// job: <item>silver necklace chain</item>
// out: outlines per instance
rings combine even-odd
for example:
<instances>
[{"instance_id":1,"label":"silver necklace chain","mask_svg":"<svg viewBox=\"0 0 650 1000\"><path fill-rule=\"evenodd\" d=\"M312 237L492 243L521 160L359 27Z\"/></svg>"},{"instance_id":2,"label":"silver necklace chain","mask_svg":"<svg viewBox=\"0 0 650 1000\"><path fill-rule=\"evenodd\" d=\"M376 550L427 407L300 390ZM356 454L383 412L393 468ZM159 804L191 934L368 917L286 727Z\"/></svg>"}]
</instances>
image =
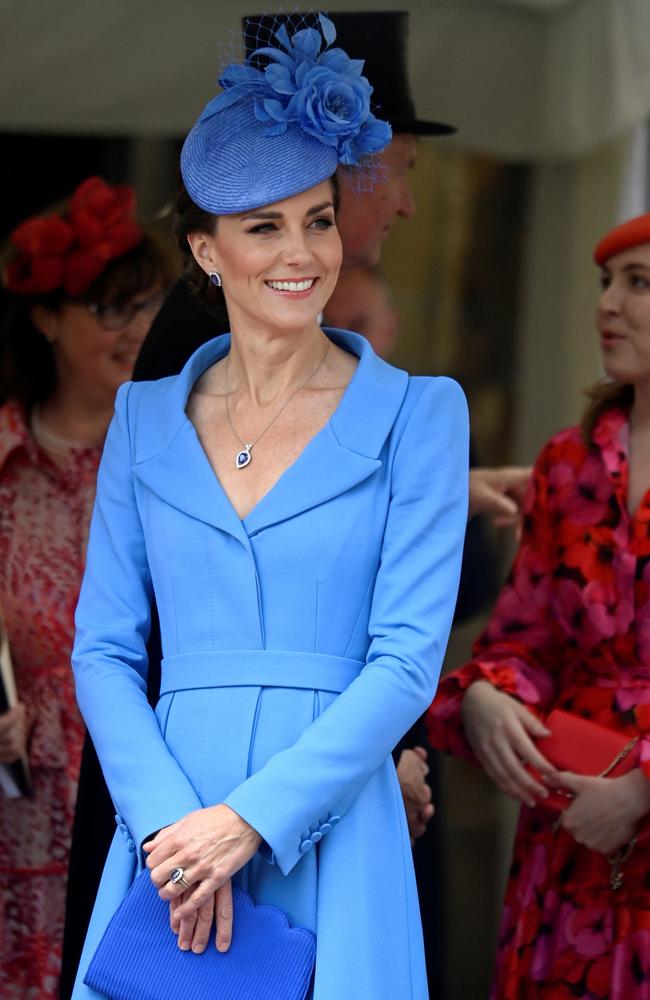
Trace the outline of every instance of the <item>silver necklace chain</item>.
<instances>
[{"instance_id":1,"label":"silver necklace chain","mask_svg":"<svg viewBox=\"0 0 650 1000\"><path fill-rule=\"evenodd\" d=\"M245 443L238 434L233 424L229 406L229 353L226 358L225 375L225 402L227 419L233 434L242 447L235 457L235 464L237 469L244 469L252 460L252 449L262 437L270 428L297 394L315 377L322 367L326 359L330 344L328 340L324 353L318 365L312 373L292 392L262 431L249 443Z\"/></svg>"}]
</instances>

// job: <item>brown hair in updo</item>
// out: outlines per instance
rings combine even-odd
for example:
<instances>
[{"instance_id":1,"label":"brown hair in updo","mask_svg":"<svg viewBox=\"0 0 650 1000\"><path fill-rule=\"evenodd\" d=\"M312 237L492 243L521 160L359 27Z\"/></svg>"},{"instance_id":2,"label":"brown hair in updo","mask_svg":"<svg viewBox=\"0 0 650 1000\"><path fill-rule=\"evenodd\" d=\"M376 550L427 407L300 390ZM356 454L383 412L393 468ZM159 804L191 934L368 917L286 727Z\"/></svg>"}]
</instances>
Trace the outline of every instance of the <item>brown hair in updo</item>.
<instances>
[{"instance_id":1,"label":"brown hair in updo","mask_svg":"<svg viewBox=\"0 0 650 1000\"><path fill-rule=\"evenodd\" d=\"M222 290L211 283L207 274L197 263L189 245L188 236L193 233L200 232L213 235L217 224L217 216L200 208L190 197L181 180L178 191L174 221L174 232L182 255L184 274L191 289L204 303L214 306L225 306Z\"/></svg>"}]
</instances>

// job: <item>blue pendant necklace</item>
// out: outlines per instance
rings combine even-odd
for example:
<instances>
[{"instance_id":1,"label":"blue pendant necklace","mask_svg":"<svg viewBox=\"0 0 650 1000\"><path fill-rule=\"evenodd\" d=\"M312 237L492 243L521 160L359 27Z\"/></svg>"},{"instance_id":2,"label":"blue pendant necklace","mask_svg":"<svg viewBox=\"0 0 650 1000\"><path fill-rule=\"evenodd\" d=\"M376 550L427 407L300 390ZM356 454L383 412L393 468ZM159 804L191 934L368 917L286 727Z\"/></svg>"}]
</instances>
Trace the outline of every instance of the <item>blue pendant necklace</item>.
<instances>
[{"instance_id":1,"label":"blue pendant necklace","mask_svg":"<svg viewBox=\"0 0 650 1000\"><path fill-rule=\"evenodd\" d=\"M292 392L269 422L255 438L252 442L246 443L240 438L235 429L232 420L229 407L229 380L228 376L229 354L226 358L225 381L225 402L227 419L233 434L241 446L235 457L235 467L242 470L252 462L252 449L278 418L292 400L316 375L320 370L326 358L330 344L328 339L324 353L316 369Z\"/></svg>"}]
</instances>

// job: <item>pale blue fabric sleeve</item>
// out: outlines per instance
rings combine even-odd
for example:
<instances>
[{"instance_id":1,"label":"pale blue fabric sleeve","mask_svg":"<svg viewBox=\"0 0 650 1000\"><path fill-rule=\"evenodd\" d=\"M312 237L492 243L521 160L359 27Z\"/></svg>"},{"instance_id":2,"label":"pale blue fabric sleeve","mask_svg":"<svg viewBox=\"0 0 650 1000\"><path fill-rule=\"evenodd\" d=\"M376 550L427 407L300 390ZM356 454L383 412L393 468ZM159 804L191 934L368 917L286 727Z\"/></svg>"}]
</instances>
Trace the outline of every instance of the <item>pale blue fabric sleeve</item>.
<instances>
[{"instance_id":1,"label":"pale blue fabric sleeve","mask_svg":"<svg viewBox=\"0 0 650 1000\"><path fill-rule=\"evenodd\" d=\"M225 802L262 834L283 874L289 873L309 846L310 831L331 829L330 818L341 818L365 783L389 755L394 745L431 703L437 684L455 606L467 516L468 466L468 420L466 403L460 386L448 378L426 379L392 454L392 493L371 610L367 662L362 672L304 732L292 747L277 754L228 796Z\"/></svg>"},{"instance_id":2,"label":"pale blue fabric sleeve","mask_svg":"<svg viewBox=\"0 0 650 1000\"><path fill-rule=\"evenodd\" d=\"M72 658L78 703L96 748L113 801L138 845L154 831L175 821L201 805L193 787L165 745L158 722L146 698L147 652L152 591L143 533L133 488L131 451L127 419L130 383L118 390L115 415L108 432L98 478L96 502L91 525L86 567L76 614L76 636Z\"/></svg>"}]
</instances>

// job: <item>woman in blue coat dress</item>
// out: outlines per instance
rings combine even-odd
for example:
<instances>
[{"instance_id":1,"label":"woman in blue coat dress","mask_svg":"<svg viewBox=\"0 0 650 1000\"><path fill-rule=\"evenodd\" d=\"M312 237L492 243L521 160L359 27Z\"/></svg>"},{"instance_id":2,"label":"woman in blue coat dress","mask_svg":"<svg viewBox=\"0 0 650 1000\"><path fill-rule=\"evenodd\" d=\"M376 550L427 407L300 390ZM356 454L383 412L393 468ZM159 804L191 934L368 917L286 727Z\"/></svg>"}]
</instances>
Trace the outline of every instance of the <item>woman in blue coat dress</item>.
<instances>
[{"instance_id":1,"label":"woman in blue coat dress","mask_svg":"<svg viewBox=\"0 0 650 1000\"><path fill-rule=\"evenodd\" d=\"M391 130L369 112L369 85L334 42L332 22L320 17L320 27L278 36L282 55L224 71L224 93L209 103L183 146L181 165L185 188L178 228L203 279L222 286L233 331L200 347L177 377L121 389L101 465L73 658L78 697L116 806L118 827L102 879L75 989L74 1000L100 996L83 983L85 970L114 911L145 864L170 912L179 947L203 952L216 925L216 947L227 950L232 932L231 878L258 902L278 905L294 924L312 928L318 937L313 1000L425 1000L427 989L409 836L390 750L432 700L454 608L466 519L467 413L460 387L447 378L413 378L380 360L361 336L319 328L318 317L336 282L342 252L335 224L337 163L363 164L389 140ZM161 697L154 712L146 700L146 648L152 595L159 610L163 648Z\"/></svg>"}]
</instances>

